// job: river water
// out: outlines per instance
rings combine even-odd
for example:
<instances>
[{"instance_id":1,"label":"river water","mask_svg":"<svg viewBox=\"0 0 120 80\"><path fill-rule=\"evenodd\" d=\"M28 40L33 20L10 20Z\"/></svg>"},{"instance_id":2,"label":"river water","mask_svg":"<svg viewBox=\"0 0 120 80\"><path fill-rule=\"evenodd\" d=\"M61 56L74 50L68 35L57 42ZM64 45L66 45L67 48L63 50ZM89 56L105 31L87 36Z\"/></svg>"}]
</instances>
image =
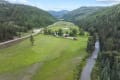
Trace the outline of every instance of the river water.
<instances>
[{"instance_id":1,"label":"river water","mask_svg":"<svg viewBox=\"0 0 120 80\"><path fill-rule=\"evenodd\" d=\"M97 56L98 58L98 54L100 50L100 48L99 41L96 41L95 45L95 49L93 53L92 52L92 56L89 57L86 65L83 69L81 76L80 75L80 80L91 80L91 74L93 69L96 62Z\"/></svg>"}]
</instances>

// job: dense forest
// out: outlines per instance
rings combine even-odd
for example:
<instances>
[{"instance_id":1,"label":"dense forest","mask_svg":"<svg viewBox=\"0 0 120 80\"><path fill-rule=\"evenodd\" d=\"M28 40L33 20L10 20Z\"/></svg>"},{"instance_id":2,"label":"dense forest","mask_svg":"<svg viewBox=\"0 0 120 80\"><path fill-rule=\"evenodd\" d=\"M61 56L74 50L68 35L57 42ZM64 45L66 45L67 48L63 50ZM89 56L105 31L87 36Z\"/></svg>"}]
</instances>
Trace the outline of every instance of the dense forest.
<instances>
[{"instance_id":1,"label":"dense forest","mask_svg":"<svg viewBox=\"0 0 120 80\"><path fill-rule=\"evenodd\" d=\"M105 7L81 7L79 8L69 12L63 16L63 20L64 19L68 21L71 21L76 22L76 21L85 17L92 14L97 11Z\"/></svg>"},{"instance_id":2,"label":"dense forest","mask_svg":"<svg viewBox=\"0 0 120 80\"><path fill-rule=\"evenodd\" d=\"M24 5L18 4L14 4L7 2L3 0L1 0L0 3L0 42L3 41L11 39L15 36L19 35L18 32L26 32L31 29L33 28L37 28L44 27L53 23L54 21L55 23L55 18L51 16L48 12L42 10L35 7Z\"/></svg>"},{"instance_id":3,"label":"dense forest","mask_svg":"<svg viewBox=\"0 0 120 80\"><path fill-rule=\"evenodd\" d=\"M74 22L80 26L82 26L85 30L89 31L92 36L94 36L96 32L97 34L98 32L101 47L101 51L99 55L97 67L98 67L98 75L91 80L120 80L120 3L119 5L115 5L111 7L109 7L103 8L93 13L86 16L87 17L76 19L78 20L72 21Z\"/></svg>"}]
</instances>

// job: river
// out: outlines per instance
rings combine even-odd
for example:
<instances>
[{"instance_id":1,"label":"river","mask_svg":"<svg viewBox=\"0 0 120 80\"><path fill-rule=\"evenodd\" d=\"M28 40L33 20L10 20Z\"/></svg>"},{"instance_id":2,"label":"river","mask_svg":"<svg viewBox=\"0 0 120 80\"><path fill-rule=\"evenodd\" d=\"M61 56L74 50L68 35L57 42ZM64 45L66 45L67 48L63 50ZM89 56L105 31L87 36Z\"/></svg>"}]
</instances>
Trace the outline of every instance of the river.
<instances>
[{"instance_id":1,"label":"river","mask_svg":"<svg viewBox=\"0 0 120 80\"><path fill-rule=\"evenodd\" d=\"M93 53L92 52L92 56L89 57L86 65L83 69L81 76L80 75L80 80L91 80L91 74L93 69L96 62L97 56L98 58L98 54L100 50L100 48L99 41L96 41L95 45L95 49Z\"/></svg>"}]
</instances>

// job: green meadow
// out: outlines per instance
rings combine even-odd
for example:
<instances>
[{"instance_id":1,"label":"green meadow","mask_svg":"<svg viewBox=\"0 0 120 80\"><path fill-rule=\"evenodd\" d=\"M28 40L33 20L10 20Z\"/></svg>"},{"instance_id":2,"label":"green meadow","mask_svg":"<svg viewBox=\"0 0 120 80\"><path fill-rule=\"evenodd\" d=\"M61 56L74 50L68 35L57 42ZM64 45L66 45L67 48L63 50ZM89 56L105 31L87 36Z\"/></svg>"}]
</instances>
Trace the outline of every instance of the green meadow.
<instances>
[{"instance_id":1,"label":"green meadow","mask_svg":"<svg viewBox=\"0 0 120 80\"><path fill-rule=\"evenodd\" d=\"M27 74L23 72L31 66L36 63L43 63L40 68L39 67L32 78L32 80L73 80L74 74L74 70L75 70L77 65L80 64L81 59L83 59L87 54L85 50L86 49L87 41L87 36L79 36L77 41L61 38L57 38L52 36L44 35L39 35L35 37L35 42L34 46L31 46L29 39L23 41L10 47L2 49L0 49L0 75L11 75L9 78L9 80L14 80L18 78L20 74ZM12 71L13 75L8 73L11 73ZM4 77L1 78L4 80Z\"/></svg>"},{"instance_id":2,"label":"green meadow","mask_svg":"<svg viewBox=\"0 0 120 80\"><path fill-rule=\"evenodd\" d=\"M68 39L61 37L55 37L51 35L47 35L39 34L36 36L34 36L35 44L32 46L29 38L21 42L9 47L0 49L0 80L74 80L75 76L78 71L76 70L78 66L78 65L83 64L82 60L88 55L86 51L86 49L88 37L87 35L81 36L77 36L77 40ZM69 31L71 28L75 28L78 29L78 27L73 24L72 23L59 21L59 22L56 23L48 27L49 28L53 30L57 30L61 28L68 28ZM82 69L82 66L81 67Z\"/></svg>"},{"instance_id":3,"label":"green meadow","mask_svg":"<svg viewBox=\"0 0 120 80\"><path fill-rule=\"evenodd\" d=\"M48 29L52 30L53 31L58 31L60 29L64 30L62 31L65 32L70 32L72 28L73 29L76 29L78 32L79 30L78 26L77 26L74 24L70 22L63 21L59 21L55 23L49 26L48 25Z\"/></svg>"}]
</instances>

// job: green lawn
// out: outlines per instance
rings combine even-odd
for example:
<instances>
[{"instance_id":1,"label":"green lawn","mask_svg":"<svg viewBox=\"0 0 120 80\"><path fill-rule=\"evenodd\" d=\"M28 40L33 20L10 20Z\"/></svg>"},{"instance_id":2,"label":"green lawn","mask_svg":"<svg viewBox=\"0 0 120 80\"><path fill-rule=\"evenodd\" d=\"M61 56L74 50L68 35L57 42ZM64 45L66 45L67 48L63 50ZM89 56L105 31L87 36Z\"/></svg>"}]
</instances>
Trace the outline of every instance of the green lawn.
<instances>
[{"instance_id":1,"label":"green lawn","mask_svg":"<svg viewBox=\"0 0 120 80\"><path fill-rule=\"evenodd\" d=\"M52 37L54 36L40 35L39 35L35 37L35 45L33 46L31 46L29 39L25 40L22 42L18 44L15 44L15 45L8 48L0 49L0 74L13 73L14 75L14 72L17 76L13 76L16 77L28 67L30 67L32 64L40 62L44 62L43 63L42 67L39 68L36 73L33 77L32 80L73 80L75 72L74 72L76 68L77 65L80 64L81 59L85 57L87 54L85 50L87 43L87 36L80 36L77 41L67 39ZM15 79L10 79L9 77L9 80L17 80Z\"/></svg>"}]
</instances>

